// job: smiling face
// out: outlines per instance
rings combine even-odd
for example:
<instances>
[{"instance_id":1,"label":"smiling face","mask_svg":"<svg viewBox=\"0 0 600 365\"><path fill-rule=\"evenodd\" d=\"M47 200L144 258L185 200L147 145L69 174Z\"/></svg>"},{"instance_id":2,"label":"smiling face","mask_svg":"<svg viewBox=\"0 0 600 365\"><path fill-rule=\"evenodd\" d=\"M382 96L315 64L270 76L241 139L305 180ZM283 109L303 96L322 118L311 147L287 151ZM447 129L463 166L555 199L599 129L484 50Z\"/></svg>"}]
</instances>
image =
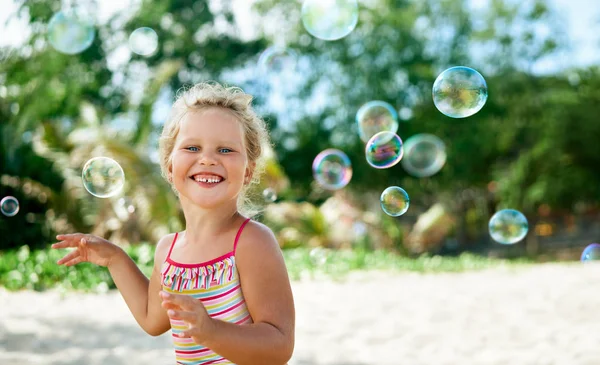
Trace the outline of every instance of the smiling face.
<instances>
[{"instance_id":1,"label":"smiling face","mask_svg":"<svg viewBox=\"0 0 600 365\"><path fill-rule=\"evenodd\" d=\"M250 180L252 169L247 156L243 129L239 121L231 114L225 110L217 107L213 107L199 111L191 112L182 120L172 153L172 162L169 169L173 183L182 201L187 200L196 205L205 209L215 208L224 203L237 203L237 198L243 187Z\"/></svg>"}]
</instances>

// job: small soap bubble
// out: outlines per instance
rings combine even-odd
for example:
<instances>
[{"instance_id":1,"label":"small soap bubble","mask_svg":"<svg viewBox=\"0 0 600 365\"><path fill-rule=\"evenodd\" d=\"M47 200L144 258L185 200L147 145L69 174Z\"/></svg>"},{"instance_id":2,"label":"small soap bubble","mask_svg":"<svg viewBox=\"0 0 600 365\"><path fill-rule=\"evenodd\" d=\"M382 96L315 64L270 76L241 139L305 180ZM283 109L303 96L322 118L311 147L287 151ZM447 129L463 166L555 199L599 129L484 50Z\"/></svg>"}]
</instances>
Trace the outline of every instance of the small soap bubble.
<instances>
[{"instance_id":1,"label":"small soap bubble","mask_svg":"<svg viewBox=\"0 0 600 365\"><path fill-rule=\"evenodd\" d=\"M390 186L383 191L381 195L380 200L381 206L383 211L387 214L395 217L403 215L408 209L410 204L410 200L407 192L403 189L397 186Z\"/></svg>"},{"instance_id":2,"label":"small soap bubble","mask_svg":"<svg viewBox=\"0 0 600 365\"><path fill-rule=\"evenodd\" d=\"M432 92L434 104L439 111L445 115L454 118L463 118L471 116L481 110L486 102L488 95L488 90L486 82L482 75L475 70L467 67L459 66L447 69L438 76L434 83Z\"/></svg>"},{"instance_id":3,"label":"small soap bubble","mask_svg":"<svg viewBox=\"0 0 600 365\"><path fill-rule=\"evenodd\" d=\"M317 38L329 41L343 38L352 32L355 28L358 22L359 10L357 0L305 0L302 7L301 14L302 22L306 30L312 35Z\"/></svg>"},{"instance_id":4,"label":"small soap bubble","mask_svg":"<svg viewBox=\"0 0 600 365\"><path fill-rule=\"evenodd\" d=\"M427 134L417 134L407 139L403 146L404 151L404 155L401 162L404 169L410 174L416 177L429 177L439 172L446 162L446 154L444 142L435 135Z\"/></svg>"},{"instance_id":5,"label":"small soap bubble","mask_svg":"<svg viewBox=\"0 0 600 365\"><path fill-rule=\"evenodd\" d=\"M403 153L403 143L399 136L392 132L383 131L376 134L367 142L365 152L367 162L374 168L382 169L389 168L397 164L402 159Z\"/></svg>"},{"instance_id":6,"label":"small soap bubble","mask_svg":"<svg viewBox=\"0 0 600 365\"><path fill-rule=\"evenodd\" d=\"M277 195L274 189L270 188L265 188L262 193L263 197L266 202L275 202L277 199Z\"/></svg>"},{"instance_id":7,"label":"small soap bubble","mask_svg":"<svg viewBox=\"0 0 600 365\"><path fill-rule=\"evenodd\" d=\"M73 55L84 51L92 44L95 37L95 31L93 21L89 15L80 8L71 8L71 9L60 11L54 14L48 24L48 39L53 48L62 53Z\"/></svg>"},{"instance_id":8,"label":"small soap bubble","mask_svg":"<svg viewBox=\"0 0 600 365\"><path fill-rule=\"evenodd\" d=\"M600 261L600 244L596 243L593 243L589 245L583 250L581 257L581 261L584 262L596 261Z\"/></svg>"},{"instance_id":9,"label":"small soap bubble","mask_svg":"<svg viewBox=\"0 0 600 365\"><path fill-rule=\"evenodd\" d=\"M361 106L356 115L356 119L358 127L358 132L360 137L363 142L367 142L374 135L380 132L385 131L396 133L398 129L398 115L395 109L388 103L381 101L371 101Z\"/></svg>"},{"instance_id":10,"label":"small soap bubble","mask_svg":"<svg viewBox=\"0 0 600 365\"><path fill-rule=\"evenodd\" d=\"M325 189L330 190L337 190L346 186L349 182L352 176L352 169L350 160L344 152L336 149L326 149L317 155L314 160L312 165L313 175L318 184Z\"/></svg>"},{"instance_id":11,"label":"small soap bubble","mask_svg":"<svg viewBox=\"0 0 600 365\"><path fill-rule=\"evenodd\" d=\"M94 196L101 198L105 198L113 196L120 192L124 184L125 180L123 169L121 167L115 160L105 157L96 157L87 161L83 168L82 175L83 185L88 192Z\"/></svg>"},{"instance_id":12,"label":"small soap bubble","mask_svg":"<svg viewBox=\"0 0 600 365\"><path fill-rule=\"evenodd\" d=\"M258 61L258 65L259 69L262 74L275 73L281 73L295 70L297 63L298 54L292 49L283 47L273 46L263 51Z\"/></svg>"},{"instance_id":13,"label":"small soap bubble","mask_svg":"<svg viewBox=\"0 0 600 365\"><path fill-rule=\"evenodd\" d=\"M19 211L20 206L18 201L15 197L11 196L5 196L0 202L0 209L3 215L10 217L15 216Z\"/></svg>"},{"instance_id":14,"label":"small soap bubble","mask_svg":"<svg viewBox=\"0 0 600 365\"><path fill-rule=\"evenodd\" d=\"M528 222L525 216L519 211L511 209L504 209L495 213L489 221L489 231L492 238L497 242L503 244L514 244L522 240L528 234Z\"/></svg>"},{"instance_id":15,"label":"small soap bubble","mask_svg":"<svg viewBox=\"0 0 600 365\"><path fill-rule=\"evenodd\" d=\"M137 54L144 56L149 56L155 53L158 47L158 36L156 32L151 28L147 27L142 27L137 29L132 32L129 38L129 46L131 51Z\"/></svg>"}]
</instances>

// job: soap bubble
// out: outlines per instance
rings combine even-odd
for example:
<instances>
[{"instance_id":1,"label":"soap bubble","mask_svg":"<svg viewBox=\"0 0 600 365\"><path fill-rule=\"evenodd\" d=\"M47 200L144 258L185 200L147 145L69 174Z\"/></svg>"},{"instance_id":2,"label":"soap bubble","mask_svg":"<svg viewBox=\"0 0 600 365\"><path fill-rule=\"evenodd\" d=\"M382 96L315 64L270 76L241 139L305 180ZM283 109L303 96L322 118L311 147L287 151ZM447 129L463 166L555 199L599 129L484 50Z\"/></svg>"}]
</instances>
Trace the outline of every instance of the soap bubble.
<instances>
[{"instance_id":1,"label":"soap bubble","mask_svg":"<svg viewBox=\"0 0 600 365\"><path fill-rule=\"evenodd\" d=\"M435 106L443 114L453 118L464 118L472 115L480 111L486 102L488 95L487 85L482 75L475 70L467 67L460 66L447 69L438 76L434 83L432 93Z\"/></svg>"},{"instance_id":2,"label":"soap bubble","mask_svg":"<svg viewBox=\"0 0 600 365\"><path fill-rule=\"evenodd\" d=\"M357 0L305 0L302 7L301 14L302 21L305 28L310 34L317 38L330 41L340 39L346 36L354 30L357 24L359 12Z\"/></svg>"},{"instance_id":3,"label":"soap bubble","mask_svg":"<svg viewBox=\"0 0 600 365\"><path fill-rule=\"evenodd\" d=\"M381 101L370 101L363 105L358 111L356 115L356 119L358 126L358 132L360 137L363 142L367 142L374 135L380 132L385 131L396 133L398 129L398 115L395 109L388 103Z\"/></svg>"},{"instance_id":4,"label":"soap bubble","mask_svg":"<svg viewBox=\"0 0 600 365\"><path fill-rule=\"evenodd\" d=\"M114 160L106 157L96 157L87 161L83 168L82 175L83 185L90 194L100 198L107 198L115 195L122 189L125 180L123 170L119 164Z\"/></svg>"},{"instance_id":5,"label":"soap bubble","mask_svg":"<svg viewBox=\"0 0 600 365\"><path fill-rule=\"evenodd\" d=\"M592 243L586 247L582 253L581 257L581 261L584 262L595 261L599 261L600 259L600 244L596 243Z\"/></svg>"},{"instance_id":6,"label":"soap bubble","mask_svg":"<svg viewBox=\"0 0 600 365\"><path fill-rule=\"evenodd\" d=\"M48 23L48 39L53 48L62 53L73 55L84 51L92 44L95 36L95 31L92 19L83 11L79 8L73 8L55 13Z\"/></svg>"},{"instance_id":7,"label":"soap bubble","mask_svg":"<svg viewBox=\"0 0 600 365\"><path fill-rule=\"evenodd\" d=\"M489 231L492 238L497 242L503 244L513 244L519 242L527 235L528 229L528 222L525 216L519 211L511 209L504 209L495 213L489 221Z\"/></svg>"},{"instance_id":8,"label":"soap bubble","mask_svg":"<svg viewBox=\"0 0 600 365\"><path fill-rule=\"evenodd\" d=\"M158 47L158 36L156 32L151 28L147 27L142 27L137 29L132 32L129 38L129 46L132 52L144 56L149 56L155 53Z\"/></svg>"},{"instance_id":9,"label":"soap bubble","mask_svg":"<svg viewBox=\"0 0 600 365\"><path fill-rule=\"evenodd\" d=\"M280 73L288 71L294 71L296 67L298 55L293 49L283 47L273 46L263 51L258 61L259 71L264 74L273 73Z\"/></svg>"},{"instance_id":10,"label":"soap bubble","mask_svg":"<svg viewBox=\"0 0 600 365\"><path fill-rule=\"evenodd\" d=\"M266 202L272 202L276 201L277 197L277 195L274 189L270 188L265 188L262 193L263 197Z\"/></svg>"},{"instance_id":11,"label":"soap bubble","mask_svg":"<svg viewBox=\"0 0 600 365\"><path fill-rule=\"evenodd\" d=\"M397 164L402 159L403 151L402 141L399 136L392 132L383 131L376 134L367 142L365 152L367 162L374 168L382 169L391 167Z\"/></svg>"},{"instance_id":12,"label":"soap bubble","mask_svg":"<svg viewBox=\"0 0 600 365\"><path fill-rule=\"evenodd\" d=\"M381 195L380 200L381 206L383 211L387 214L394 217L403 215L407 211L409 207L410 200L408 195L406 191L400 187L394 186L390 186L383 191Z\"/></svg>"},{"instance_id":13,"label":"soap bubble","mask_svg":"<svg viewBox=\"0 0 600 365\"><path fill-rule=\"evenodd\" d=\"M5 196L0 202L0 209L3 215L10 217L15 216L19 211L20 206L18 201L15 197L11 196Z\"/></svg>"},{"instance_id":14,"label":"soap bubble","mask_svg":"<svg viewBox=\"0 0 600 365\"><path fill-rule=\"evenodd\" d=\"M344 152L336 149L326 149L317 155L314 160L312 165L313 175L318 184L324 188L330 190L337 190L346 186L349 182L352 176L352 169L350 160Z\"/></svg>"},{"instance_id":15,"label":"soap bubble","mask_svg":"<svg viewBox=\"0 0 600 365\"><path fill-rule=\"evenodd\" d=\"M440 171L446 161L445 145L442 140L434 135L428 134L417 134L407 139L403 146L404 151L404 155L401 162L404 169L410 174L417 177L428 177L433 175Z\"/></svg>"}]
</instances>

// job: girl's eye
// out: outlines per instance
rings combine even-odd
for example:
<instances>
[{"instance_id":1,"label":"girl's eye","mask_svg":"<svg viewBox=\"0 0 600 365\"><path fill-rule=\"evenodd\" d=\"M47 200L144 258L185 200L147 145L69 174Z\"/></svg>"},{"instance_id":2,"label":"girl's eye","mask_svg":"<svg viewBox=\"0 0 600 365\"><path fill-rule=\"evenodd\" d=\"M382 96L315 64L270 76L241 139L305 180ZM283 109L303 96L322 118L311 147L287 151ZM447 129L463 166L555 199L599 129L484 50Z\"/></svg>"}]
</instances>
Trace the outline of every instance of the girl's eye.
<instances>
[{"instance_id":1,"label":"girl's eye","mask_svg":"<svg viewBox=\"0 0 600 365\"><path fill-rule=\"evenodd\" d=\"M198 147L192 146L185 148L190 151L195 152L199 151Z\"/></svg>"},{"instance_id":2,"label":"girl's eye","mask_svg":"<svg viewBox=\"0 0 600 365\"><path fill-rule=\"evenodd\" d=\"M232 150L228 148L223 148L219 149L219 152L224 153L228 153L232 152Z\"/></svg>"}]
</instances>

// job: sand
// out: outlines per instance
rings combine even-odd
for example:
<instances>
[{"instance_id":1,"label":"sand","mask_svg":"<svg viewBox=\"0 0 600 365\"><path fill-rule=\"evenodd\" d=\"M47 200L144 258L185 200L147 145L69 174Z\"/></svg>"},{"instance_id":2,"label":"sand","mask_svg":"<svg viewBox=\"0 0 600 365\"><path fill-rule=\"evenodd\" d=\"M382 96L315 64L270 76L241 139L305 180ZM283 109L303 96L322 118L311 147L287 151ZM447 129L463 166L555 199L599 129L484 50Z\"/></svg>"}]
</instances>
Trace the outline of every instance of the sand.
<instances>
[{"instance_id":1,"label":"sand","mask_svg":"<svg viewBox=\"0 0 600 365\"><path fill-rule=\"evenodd\" d=\"M354 273L343 282L321 279L305 279L292 282L297 314L296 347L290 365L399 365L450 365L527 364L600 365L600 266L545 264L530 267L502 268L464 273L423 274L407 273L364 272ZM110 291L105 294L67 293L64 297L56 290L40 293L29 291L13 293L0 288L0 364L23 365L43 364L48 365L122 365L175 364L169 333L157 337L149 336L138 326L118 292Z\"/></svg>"}]
</instances>

